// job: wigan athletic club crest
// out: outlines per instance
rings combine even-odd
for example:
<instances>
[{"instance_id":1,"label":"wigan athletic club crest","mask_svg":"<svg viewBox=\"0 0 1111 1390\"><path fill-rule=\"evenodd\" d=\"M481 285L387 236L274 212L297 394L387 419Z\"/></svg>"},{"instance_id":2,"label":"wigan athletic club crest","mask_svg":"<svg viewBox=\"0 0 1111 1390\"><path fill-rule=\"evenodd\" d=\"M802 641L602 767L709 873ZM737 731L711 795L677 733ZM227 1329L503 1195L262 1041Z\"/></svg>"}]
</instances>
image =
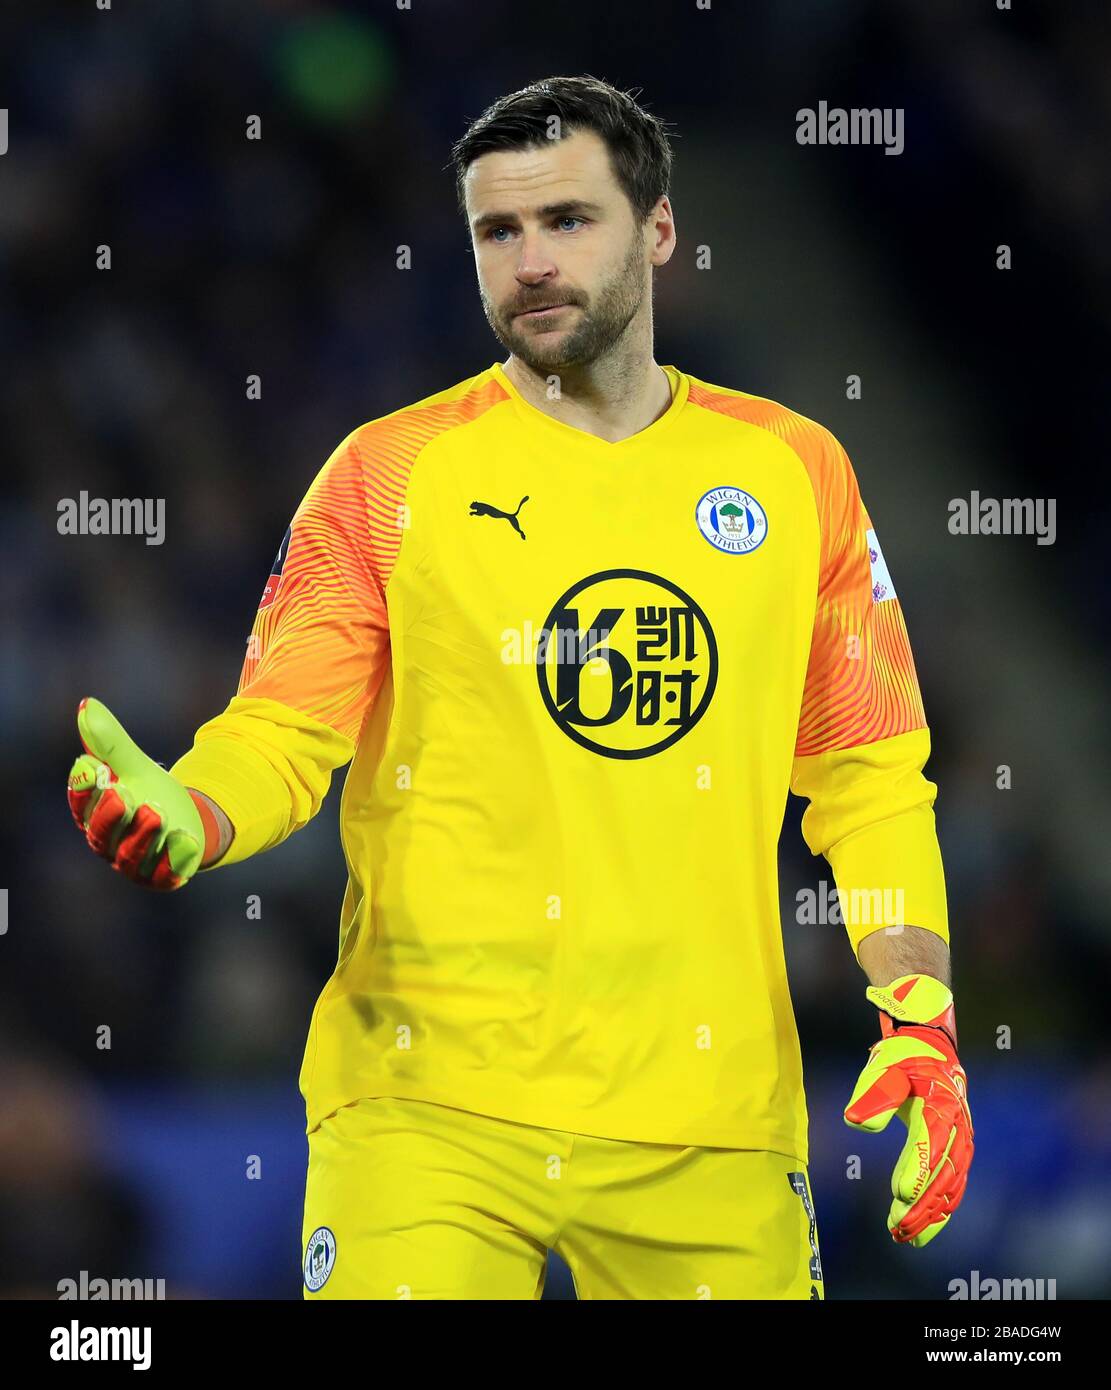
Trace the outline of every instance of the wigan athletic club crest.
<instances>
[{"instance_id":1,"label":"wigan athletic club crest","mask_svg":"<svg viewBox=\"0 0 1111 1390\"><path fill-rule=\"evenodd\" d=\"M718 550L727 554L747 554L759 547L766 537L768 529L767 515L758 501L739 487L723 486L707 491L697 503L695 516L698 527L704 538Z\"/></svg>"},{"instance_id":2,"label":"wigan athletic club crest","mask_svg":"<svg viewBox=\"0 0 1111 1390\"><path fill-rule=\"evenodd\" d=\"M303 1267L305 1287L311 1292L316 1292L325 1284L331 1273L335 1263L337 1247L334 1233L328 1227L321 1227L314 1231L306 1244Z\"/></svg>"}]
</instances>

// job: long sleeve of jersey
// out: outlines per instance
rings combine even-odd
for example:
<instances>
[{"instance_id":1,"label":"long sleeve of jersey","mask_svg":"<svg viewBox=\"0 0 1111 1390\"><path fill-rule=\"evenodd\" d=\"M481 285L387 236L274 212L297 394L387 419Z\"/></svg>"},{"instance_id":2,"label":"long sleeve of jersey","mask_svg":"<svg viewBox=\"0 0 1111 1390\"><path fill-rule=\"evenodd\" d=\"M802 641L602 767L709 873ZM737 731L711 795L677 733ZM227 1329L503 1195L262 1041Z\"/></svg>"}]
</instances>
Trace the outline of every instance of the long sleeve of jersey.
<instances>
[{"instance_id":1,"label":"long sleeve of jersey","mask_svg":"<svg viewBox=\"0 0 1111 1390\"><path fill-rule=\"evenodd\" d=\"M226 813L235 831L230 849L212 868L234 863L277 845L317 814L334 772L352 758L362 725L374 702L389 663L389 632L369 521L373 502L366 487L364 463L353 434L343 441L317 475L294 516L275 561L254 622L237 689L226 710L199 728L192 747L170 770L181 782L209 796ZM376 535L399 534L402 517L377 518Z\"/></svg>"},{"instance_id":2,"label":"long sleeve of jersey","mask_svg":"<svg viewBox=\"0 0 1111 1390\"><path fill-rule=\"evenodd\" d=\"M944 878L932 807L938 789L922 772L930 752L930 740L903 614L848 458L833 436L823 430L819 465L812 470L822 538L817 606L790 788L810 802L803 816L803 835L812 853L825 855L833 870L844 920L854 952L864 937L883 927L902 924L925 928L949 940Z\"/></svg>"}]
</instances>

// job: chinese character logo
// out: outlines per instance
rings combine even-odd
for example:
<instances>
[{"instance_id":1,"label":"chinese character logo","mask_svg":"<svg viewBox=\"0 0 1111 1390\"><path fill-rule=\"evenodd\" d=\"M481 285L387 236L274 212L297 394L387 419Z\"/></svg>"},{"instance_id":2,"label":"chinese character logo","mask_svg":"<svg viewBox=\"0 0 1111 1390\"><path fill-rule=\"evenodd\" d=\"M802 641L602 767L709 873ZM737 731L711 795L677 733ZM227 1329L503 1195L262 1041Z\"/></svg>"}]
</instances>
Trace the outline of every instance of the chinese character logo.
<instances>
[{"instance_id":1,"label":"chinese character logo","mask_svg":"<svg viewBox=\"0 0 1111 1390\"><path fill-rule=\"evenodd\" d=\"M575 743L604 756L629 759L651 756L671 746L693 728L708 707L717 681L718 658L715 638L705 613L689 595L669 581L645 571L622 569L603 571L578 582L557 601L545 623L536 659L542 699L555 722Z\"/></svg>"}]
</instances>

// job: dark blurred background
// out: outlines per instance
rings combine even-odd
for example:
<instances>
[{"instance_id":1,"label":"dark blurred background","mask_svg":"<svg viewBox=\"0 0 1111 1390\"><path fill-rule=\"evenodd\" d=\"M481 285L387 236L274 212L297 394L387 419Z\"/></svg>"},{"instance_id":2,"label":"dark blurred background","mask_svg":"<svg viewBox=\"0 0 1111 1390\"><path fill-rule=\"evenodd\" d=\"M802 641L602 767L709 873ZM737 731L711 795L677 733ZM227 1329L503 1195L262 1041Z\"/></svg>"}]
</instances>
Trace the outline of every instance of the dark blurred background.
<instances>
[{"instance_id":1,"label":"dark blurred background","mask_svg":"<svg viewBox=\"0 0 1111 1390\"><path fill-rule=\"evenodd\" d=\"M958 1018L979 1145L966 1200L948 1230L925 1251L893 1248L883 1225L902 1125L869 1139L839 1118L877 1025L841 927L799 925L795 896L830 874L802 845L792 798L782 840L783 922L807 1069L814 1189L829 1298L947 1298L952 1278L1054 1278L1059 1299L1110 1294L1111 1051L1108 1045L1108 614L1106 436L1111 288L1111 12L1102 0L996 6L993 0L616 1L533 7L501 0L311 5L290 0L161 0L98 11L92 2L0 12L0 105L8 109L10 148L0 159L0 323L3 508L0 514L0 725L7 790L0 804L0 882L8 925L0 940L0 1294L54 1297L62 1277L165 1277L170 1296L298 1298L305 1143L297 1074L312 1005L333 967L345 871L336 831L338 786L316 821L278 850L162 898L139 892L96 863L71 825L64 793L80 696L102 697L146 750L169 765L233 693L253 612L290 515L322 461L353 427L472 375L504 355L487 330L446 163L451 142L494 97L549 74L590 72L629 89L676 127L678 254L656 280L658 357L709 381L776 398L831 427L852 457L906 612L935 747L931 765L950 896ZM796 110L828 104L905 109L905 152L797 144ZM57 503L86 489L92 496L166 498L166 539L58 535ZM1057 499L1057 538L950 535L949 502L981 495ZM547 1296L571 1297L565 1270L552 1261ZM262 399L246 399L248 375L262 376ZM244 138L248 116L261 117L262 140Z\"/></svg>"}]
</instances>

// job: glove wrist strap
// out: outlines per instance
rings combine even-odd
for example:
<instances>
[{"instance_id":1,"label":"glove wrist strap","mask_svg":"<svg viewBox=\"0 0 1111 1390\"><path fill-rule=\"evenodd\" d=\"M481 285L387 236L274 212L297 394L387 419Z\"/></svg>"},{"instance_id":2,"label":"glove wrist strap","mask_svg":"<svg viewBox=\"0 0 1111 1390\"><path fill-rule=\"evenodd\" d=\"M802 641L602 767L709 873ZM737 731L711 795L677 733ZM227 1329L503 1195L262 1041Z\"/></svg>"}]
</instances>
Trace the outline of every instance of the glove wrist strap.
<instances>
[{"instance_id":1,"label":"glove wrist strap","mask_svg":"<svg viewBox=\"0 0 1111 1390\"><path fill-rule=\"evenodd\" d=\"M932 976L916 973L903 976L882 987L871 986L866 991L867 999L879 1008L881 1030L884 1037L892 1036L902 1028L927 1027L940 1030L946 1034L954 1050L958 1047L953 996L949 988Z\"/></svg>"},{"instance_id":2,"label":"glove wrist strap","mask_svg":"<svg viewBox=\"0 0 1111 1390\"><path fill-rule=\"evenodd\" d=\"M200 816L204 832L204 848L201 861L201 867L212 861L218 854L221 838L220 828L216 818L206 800L192 789L188 789L191 798L196 806Z\"/></svg>"}]
</instances>

